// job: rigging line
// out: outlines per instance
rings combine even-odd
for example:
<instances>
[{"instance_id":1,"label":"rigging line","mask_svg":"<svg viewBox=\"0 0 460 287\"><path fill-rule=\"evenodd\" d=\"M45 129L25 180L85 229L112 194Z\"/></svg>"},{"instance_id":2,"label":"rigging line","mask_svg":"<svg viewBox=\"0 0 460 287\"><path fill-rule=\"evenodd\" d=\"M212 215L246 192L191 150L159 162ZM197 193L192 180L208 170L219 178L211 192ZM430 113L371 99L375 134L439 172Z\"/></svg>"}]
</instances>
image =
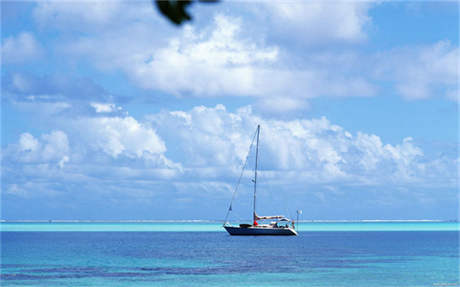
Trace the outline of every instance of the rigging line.
<instances>
[{"instance_id":1,"label":"rigging line","mask_svg":"<svg viewBox=\"0 0 460 287\"><path fill-rule=\"evenodd\" d=\"M237 191L241 181L242 177L244 173L245 168L247 164L249 156L255 140L257 133L257 129L253 137L247 154L244 162L243 165L238 181L233 192L230 204L225 217L224 224L226 224L230 213L232 210L232 205Z\"/></svg>"}]
</instances>

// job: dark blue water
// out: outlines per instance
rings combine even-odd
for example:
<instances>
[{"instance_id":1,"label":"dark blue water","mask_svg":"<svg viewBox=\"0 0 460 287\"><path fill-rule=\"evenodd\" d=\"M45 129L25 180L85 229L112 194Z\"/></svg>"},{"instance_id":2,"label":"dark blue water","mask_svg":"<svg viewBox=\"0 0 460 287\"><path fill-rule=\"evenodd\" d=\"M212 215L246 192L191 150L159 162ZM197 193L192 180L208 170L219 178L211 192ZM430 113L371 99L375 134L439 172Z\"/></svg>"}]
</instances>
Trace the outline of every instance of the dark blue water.
<instances>
[{"instance_id":1,"label":"dark blue water","mask_svg":"<svg viewBox=\"0 0 460 287\"><path fill-rule=\"evenodd\" d=\"M232 237L222 232L1 232L1 286L8 286L459 286L459 237L457 232L412 232L303 232L297 237Z\"/></svg>"}]
</instances>

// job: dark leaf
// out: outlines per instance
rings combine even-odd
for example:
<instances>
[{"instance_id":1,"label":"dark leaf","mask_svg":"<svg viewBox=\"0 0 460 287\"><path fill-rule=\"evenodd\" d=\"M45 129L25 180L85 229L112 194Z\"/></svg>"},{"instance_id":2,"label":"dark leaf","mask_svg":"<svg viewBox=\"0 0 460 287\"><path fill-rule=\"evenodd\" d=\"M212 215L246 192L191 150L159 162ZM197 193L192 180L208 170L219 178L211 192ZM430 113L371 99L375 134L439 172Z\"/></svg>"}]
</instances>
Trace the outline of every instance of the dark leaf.
<instances>
[{"instance_id":1,"label":"dark leaf","mask_svg":"<svg viewBox=\"0 0 460 287\"><path fill-rule=\"evenodd\" d=\"M186 12L186 7L192 3L192 2L188 0L180 1L166 0L168 1L155 0L156 5L159 11L165 16L172 22L177 25L181 25L184 21L188 21L192 19L190 15Z\"/></svg>"},{"instance_id":2,"label":"dark leaf","mask_svg":"<svg viewBox=\"0 0 460 287\"><path fill-rule=\"evenodd\" d=\"M192 1L188 0L154 0L155 4L160 13L167 17L170 21L177 25L181 25L186 21L190 21L192 18L187 12L186 10L189 5L193 3ZM220 1L218 0L198 0L198 2L203 3L215 3Z\"/></svg>"}]
</instances>

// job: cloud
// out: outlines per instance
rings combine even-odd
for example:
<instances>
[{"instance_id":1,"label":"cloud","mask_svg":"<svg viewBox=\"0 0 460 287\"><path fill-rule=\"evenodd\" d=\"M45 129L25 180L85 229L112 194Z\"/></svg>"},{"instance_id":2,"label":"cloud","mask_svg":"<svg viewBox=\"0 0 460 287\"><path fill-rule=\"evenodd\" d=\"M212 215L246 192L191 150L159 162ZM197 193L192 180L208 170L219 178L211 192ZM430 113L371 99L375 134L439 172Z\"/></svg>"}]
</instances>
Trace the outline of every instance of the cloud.
<instances>
[{"instance_id":1,"label":"cloud","mask_svg":"<svg viewBox=\"0 0 460 287\"><path fill-rule=\"evenodd\" d=\"M222 104L214 107L197 106L187 111L163 111L149 116L143 123L129 116L105 116L81 117L65 121L61 126L65 131L57 130L35 137L29 133L23 133L16 144L10 145L4 153L7 166L25 175L36 177L55 178L61 176L66 180L90 180L97 181L104 179L114 182L127 179L154 181L168 180L171 184L179 181L182 191L188 183L198 186L207 182L220 182L224 185L233 184L239 173L257 124L261 124L260 157L259 167L262 182L275 186L294 185L380 186L389 184L393 186L453 186L456 177L455 159L427 157L421 148L414 144L412 138L407 137L397 144L384 143L379 136L360 132L353 134L341 127L330 123L326 118L281 120L262 117L253 113L249 106L230 113ZM253 166L254 156L253 152L249 159L249 166ZM56 174L61 169L61 175Z\"/></svg>"},{"instance_id":2,"label":"cloud","mask_svg":"<svg viewBox=\"0 0 460 287\"><path fill-rule=\"evenodd\" d=\"M149 4L130 5L122 1L103 2L95 7L91 3L60 3L56 1L44 1L37 4L35 15L39 24L65 32L75 26L87 32L71 42L63 41L56 50L70 58L81 57L88 60L98 68L105 70L121 70L138 86L144 89L158 91L176 96L211 97L233 96L254 97L259 110L267 114L299 111L308 107L307 99L322 96L373 96L376 88L366 79L348 71L341 73L335 72L337 63L333 61L326 66L305 64L299 66L299 58L286 47L266 43L266 31L246 30L252 23L251 17L236 17L227 15L218 10L205 25L184 26L182 30L151 29L152 22L162 18L154 14ZM320 1L309 4L282 3L272 4L246 5L239 7L245 11L242 15L260 15L260 11L264 11L263 22L275 30L284 27L310 27L299 35L289 34L297 39L323 37L348 42L358 41L363 37L369 4L353 2L331 5ZM268 103L281 103L280 98L286 98L285 104L275 106ZM301 20L295 17L295 13L306 13ZM85 13L89 8L95 8L92 13ZM322 29L311 29L314 25ZM266 22L267 14L272 16ZM307 21L310 25L306 25L302 21ZM99 8L106 12L100 13Z\"/></svg>"},{"instance_id":3,"label":"cloud","mask_svg":"<svg viewBox=\"0 0 460 287\"><path fill-rule=\"evenodd\" d=\"M152 128L147 126L128 116L118 116L114 115L101 117L96 115L92 117L82 116L69 119L61 116L53 116L63 130L56 130L38 136L34 136L27 132L21 134L17 143L10 144L2 151L4 167L3 171L5 192L22 197L50 196L54 197L70 190L74 193L82 192L81 187L86 186L91 186L91 192L106 192L100 189L101 184L107 185L111 188L120 185L126 185L153 184L173 178L177 178L177 174L182 172L181 165L172 161L165 156L166 148L165 144Z\"/></svg>"},{"instance_id":4,"label":"cloud","mask_svg":"<svg viewBox=\"0 0 460 287\"><path fill-rule=\"evenodd\" d=\"M438 206L439 202L452 202L456 192L439 194L439 190L455 190L457 185L457 155L429 156L409 136L394 144L385 143L378 135L360 132L352 133L323 117L314 119L274 119L254 114L249 105L232 112L222 105L213 107L197 106L189 110L166 110L150 115L142 122L132 117L104 113L69 118L55 118L62 130L56 130L36 136L26 132L22 133L17 142L3 149L3 190L10 203L17 203L22 200L39 199L61 207L56 214L66 214L63 209L70 200L74 207L84 207L81 212L76 212L75 218L86 217L88 203L100 208L108 205L115 210L120 206L130 206L125 216L136 215L140 206L151 207L142 216L161 218L177 218L180 209L204 218L219 216L226 207L246 156L257 124L261 125L259 152L259 190L265 195L260 199L265 211L280 211L279 202L293 201L288 205L295 209L300 199L312 203L313 214L316 205L341 210L344 201L349 211L360 210L356 205L356 198L375 209L376 216L388 206L404 206L411 202L419 208L429 205ZM248 159L248 165L234 209L243 215L248 206L254 156L253 151ZM101 218L111 212L95 213L94 218ZM21 214L16 210L8 208L8 214ZM168 208L163 207L163 202L168 202ZM117 213L111 218L119 218Z\"/></svg>"},{"instance_id":5,"label":"cloud","mask_svg":"<svg viewBox=\"0 0 460 287\"><path fill-rule=\"evenodd\" d=\"M54 131L49 134L45 134L41 137L45 143L42 153L42 156L45 161L56 158L61 158L61 162L63 158L67 157L66 155L69 150L69 145L67 136L64 132L60 131ZM63 161L69 161L66 159Z\"/></svg>"},{"instance_id":6,"label":"cloud","mask_svg":"<svg viewBox=\"0 0 460 287\"><path fill-rule=\"evenodd\" d=\"M405 98L415 100L420 99L424 99L437 96L451 98L457 89L458 81L459 49L448 41L440 41L433 44L408 48L398 48L388 52L381 53L375 57L377 63L376 68L376 77L383 79L388 79L394 82L396 91Z\"/></svg>"},{"instance_id":7,"label":"cloud","mask_svg":"<svg viewBox=\"0 0 460 287\"><path fill-rule=\"evenodd\" d=\"M368 11L375 5L368 2L345 2L341 3L315 2L302 3L286 2L247 4L238 8L240 12L237 17L224 14L219 8L210 21L172 31L170 26L162 27L163 19L153 12L151 3L130 3L122 1L78 2L39 1L33 11L38 25L59 33L62 39L52 51L73 62L83 60L105 71L121 71L140 88L178 97L252 97L254 110L265 115L299 114L310 107L310 99L318 97L366 97L378 95L383 82L387 81L401 96L411 99L421 99L441 95L450 99L456 99L457 64L458 49L443 41L430 45L393 50L376 54L352 52L347 49L328 49L326 44L348 45L366 40L366 29L373 23ZM116 96L110 94L89 79L77 79L68 76L52 75L38 77L22 73L4 76L2 92L9 98L22 102L35 101L69 103L76 100L89 100L94 103L114 102ZM34 36L29 33L23 33L30 43L34 42ZM76 32L77 27L80 32L78 37L66 37ZM157 23L163 29L151 29L153 23ZM249 27L258 27L261 20L265 23L263 29ZM289 39L304 46L300 50ZM317 50L315 44L326 48ZM79 107L88 111L94 108Z\"/></svg>"},{"instance_id":8,"label":"cloud","mask_svg":"<svg viewBox=\"0 0 460 287\"><path fill-rule=\"evenodd\" d=\"M1 55L3 63L9 64L22 63L31 61L37 59L41 57L43 53L43 49L40 44L35 38L33 34L29 32L21 32L20 34L2 39Z\"/></svg>"},{"instance_id":9,"label":"cloud","mask_svg":"<svg viewBox=\"0 0 460 287\"><path fill-rule=\"evenodd\" d=\"M90 106L94 108L97 114L98 113L109 113L122 110L122 108L110 103L98 103L92 102L94 103L90 103Z\"/></svg>"},{"instance_id":10,"label":"cloud","mask_svg":"<svg viewBox=\"0 0 460 287\"><path fill-rule=\"evenodd\" d=\"M178 166L163 156L166 151L166 145L153 128L136 120L132 117L112 115L113 116L82 116L71 119L60 118L59 126L67 131L57 130L43 134L38 138L27 132L21 134L17 144L12 144L7 147L7 158L23 162L44 163L58 161L62 164L72 160L80 164L100 160L107 163L113 160L125 160L137 164L136 159L142 160L147 166L165 168L172 167L177 169Z\"/></svg>"},{"instance_id":11,"label":"cloud","mask_svg":"<svg viewBox=\"0 0 460 287\"><path fill-rule=\"evenodd\" d=\"M15 155L13 157L20 162L29 163L51 163L56 164L62 168L67 161L69 161L69 144L67 134L60 130L56 130L48 134L43 134L40 140L29 133L22 133L20 136L19 142L17 146L9 147L10 151Z\"/></svg>"},{"instance_id":12,"label":"cloud","mask_svg":"<svg viewBox=\"0 0 460 287\"><path fill-rule=\"evenodd\" d=\"M133 118L129 117L109 117L87 118L76 120L73 124L75 129L81 131L81 136L85 141L88 146L95 150L100 150L114 158L123 155L129 157L135 157L140 158L147 154L161 154L166 151L166 147L164 143L152 128L147 127Z\"/></svg>"},{"instance_id":13,"label":"cloud","mask_svg":"<svg viewBox=\"0 0 460 287\"><path fill-rule=\"evenodd\" d=\"M92 58L102 67L109 67L122 69L140 86L146 89L162 90L176 95L186 93L190 93L196 96L216 96L217 94L246 95L261 94L257 89L262 83L258 84L257 70L253 66L274 62L277 58L277 48L257 45L249 40L238 38L242 23L237 19L232 19L219 15L214 18L213 26L200 32L190 26L186 27L179 37L169 37L165 46L155 45L155 35L143 33L146 39L140 43L140 47L131 43L124 44L124 40L119 37L107 37L102 40L95 38L83 38L65 49L67 52L77 55L86 55ZM115 49L113 47L122 45L123 49ZM133 31L121 31L131 34ZM101 47L101 49L94 49L94 47ZM132 40L137 43L137 39Z\"/></svg>"},{"instance_id":14,"label":"cloud","mask_svg":"<svg viewBox=\"0 0 460 287\"><path fill-rule=\"evenodd\" d=\"M308 110L310 106L306 100L302 99L293 98L275 97L268 97L262 98L255 104L256 109L261 111L262 113L266 113L269 115L288 116L290 117L297 116L297 112ZM289 110L289 113L284 113Z\"/></svg>"},{"instance_id":15,"label":"cloud","mask_svg":"<svg viewBox=\"0 0 460 287\"><path fill-rule=\"evenodd\" d=\"M294 38L304 45L308 46L322 44L329 42L359 42L366 39L366 28L370 25L371 21L368 11L372 5L372 2L364 1L343 1L339 2L319 1L298 2L292 1L279 1L277 2L264 2L263 5L258 5L257 9L265 6L264 14L268 13L271 17L264 17L268 20L277 36L284 39L289 38Z\"/></svg>"},{"instance_id":16,"label":"cloud","mask_svg":"<svg viewBox=\"0 0 460 287\"><path fill-rule=\"evenodd\" d=\"M22 134L21 134L19 142L19 150L22 151L36 151L39 146L38 140L28 133L24 133Z\"/></svg>"},{"instance_id":17,"label":"cloud","mask_svg":"<svg viewBox=\"0 0 460 287\"><path fill-rule=\"evenodd\" d=\"M348 131L325 118L307 119L304 112L315 97L377 96L388 87L406 99L423 99L433 97L458 98L458 47L446 41L394 49L375 53L372 46L362 46L366 41L368 28L373 25L370 10L374 4L367 2L330 2L221 3L191 25L176 29L156 14L149 1L133 2L115 1L87 2L38 1L33 7L39 34L25 32L3 39L2 52L3 61L11 72L2 77L2 96L29 113L41 113L41 129L46 126L47 130L37 134L32 130L24 130L15 143L3 149L5 190L13 195L44 194L68 199L79 193L83 199L90 194L100 194L102 198L120 202L129 197L156 200L158 195L197 204L196 198L227 196L233 186L257 124L262 124L260 173L262 188L289 195L302 194L326 201L358 191L371 202L376 199L394 202L418 197L418 189L426 199L436 199L442 189L454 190L458 186L457 161L452 155L439 156L408 136L390 144L376 134ZM224 104L236 96L253 105L230 111L223 105L213 107L199 106L185 110L166 110L150 115L144 120L130 116L119 107L120 97L112 95L94 81L101 78L94 68L103 70L105 84L111 84L114 78L128 80L115 87L132 91L136 96L221 97ZM43 58L45 49L61 60L56 67L63 73L32 75L37 71L49 71L46 67L12 66ZM97 77L91 79L72 76L83 71ZM50 38L37 39L38 35L57 36ZM450 200L456 197L443 192L445 198ZM374 195L383 190L385 195Z\"/></svg>"},{"instance_id":18,"label":"cloud","mask_svg":"<svg viewBox=\"0 0 460 287\"><path fill-rule=\"evenodd\" d=\"M383 143L379 136L360 132L354 135L342 128L329 122L326 118L312 119L280 120L264 118L253 114L250 108L243 108L234 113L227 111L224 106L220 105L213 108L196 107L189 111L167 111L147 117L166 143L174 143L176 154L182 154L181 158L185 170L202 177L214 180L230 173L237 177L239 167L244 159L255 128L260 123L262 127L260 149L261 153L260 161L261 175L267 180L283 184L291 181L324 184L334 183L357 185L382 185L390 182L395 185L404 185L413 184L418 185L433 184L433 177L426 181L427 173L441 175L443 170L437 168L434 160L425 157L421 148L416 146L410 137L403 139L401 143L395 145ZM449 166L450 172L441 177L455 178L452 161L445 161L442 165ZM172 135L171 130L176 131Z\"/></svg>"},{"instance_id":19,"label":"cloud","mask_svg":"<svg viewBox=\"0 0 460 287\"><path fill-rule=\"evenodd\" d=\"M239 20L218 15L214 19L213 30L209 31L197 32L190 26L186 27L180 38L170 39L168 46L159 49L137 61L131 66L133 75L143 87L153 89L161 89L174 94L181 93L190 93L201 96L224 94L241 95L248 95L261 94L257 91L258 85L257 66L276 61L278 52L276 47L269 47L259 46L247 40L238 38L241 25Z\"/></svg>"},{"instance_id":20,"label":"cloud","mask_svg":"<svg viewBox=\"0 0 460 287\"><path fill-rule=\"evenodd\" d=\"M43 1L38 1L34 14L36 20L41 26L48 25L63 26L66 28L76 29L76 25L80 27L83 23L94 28L102 26L116 19L115 17L123 12L122 1L82 1L78 2L68 1L60 1L47 0Z\"/></svg>"},{"instance_id":21,"label":"cloud","mask_svg":"<svg viewBox=\"0 0 460 287\"><path fill-rule=\"evenodd\" d=\"M91 13L83 13L92 7L92 2L62 4L56 1L38 3L35 13L37 22L63 34L74 26L86 32L69 41L62 41L55 50L67 58L84 60L104 71L121 71L137 86L142 89L179 97L253 97L254 109L266 115L276 115L300 112L309 108L310 99L318 97L366 97L379 95L383 85L389 83L397 93L406 98L420 99L442 95L448 98L454 98L456 89L458 48L444 41L424 46L410 46L377 53L350 51L349 47L363 42L372 19L368 12L376 3L354 1L350 2L332 3L317 1L305 3L283 2L238 5L236 16L219 10L207 21L174 31L153 13L150 3L138 3L131 5L122 1L100 2ZM153 23L158 23L163 29L151 29ZM17 81L17 90L25 84ZM98 98L92 102L111 101ZM82 97L96 93L81 93ZM339 46L344 49L332 48Z\"/></svg>"},{"instance_id":22,"label":"cloud","mask_svg":"<svg viewBox=\"0 0 460 287\"><path fill-rule=\"evenodd\" d=\"M113 171L120 175L143 176L149 174L148 170L153 170L158 178L168 178L188 182L201 181L227 181L236 177L245 158L257 123L262 126L260 149L261 153L260 162L261 176L269 182L287 183L293 180L310 184L342 184L379 186L388 183L396 185L450 185L455 177L455 160L444 158L440 160L427 157L421 148L414 144L412 138L406 137L398 144L386 144L376 135L359 132L354 135L343 128L331 123L324 117L316 119L271 119L254 114L249 106L230 113L222 104L214 107L198 106L188 111L165 111L149 115L144 123L129 116L109 116L79 117L61 125L67 132L57 131L42 135L40 140L28 133L22 134L12 153L23 163L52 163L62 168L71 163L79 165L103 163L105 172ZM106 167L114 164L124 166L126 171ZM70 149L69 137L73 144ZM87 170L99 170L92 167Z\"/></svg>"},{"instance_id":23,"label":"cloud","mask_svg":"<svg viewBox=\"0 0 460 287\"><path fill-rule=\"evenodd\" d=\"M261 110L276 113L292 111L307 107L306 99L322 96L375 96L375 87L365 78L352 69L357 62L352 62L344 56L331 54L326 58L314 53L307 57L307 62L300 67L297 63L304 61L275 45L269 45L261 38L250 37L242 31L245 26L242 19L217 14L210 25L198 30L188 25L176 36L165 37L168 43L159 44L153 34L142 31L142 40L131 39L133 31L122 30L118 32L127 37L113 36L110 32L99 37L83 37L62 49L70 55L88 57L102 69L120 69L139 86L148 90L157 90L178 96L210 97L235 96L253 97L259 100ZM285 104L275 107L266 105L270 102L280 102L279 98L287 98ZM347 66L339 65L348 60Z\"/></svg>"},{"instance_id":24,"label":"cloud","mask_svg":"<svg viewBox=\"0 0 460 287\"><path fill-rule=\"evenodd\" d=\"M15 72L3 76L2 81L2 92L8 100L17 102L34 103L41 102L46 103L63 102L104 101L109 101L115 97L110 94L102 87L89 78L77 77L65 74L52 74L41 76L37 76L27 72Z\"/></svg>"}]
</instances>

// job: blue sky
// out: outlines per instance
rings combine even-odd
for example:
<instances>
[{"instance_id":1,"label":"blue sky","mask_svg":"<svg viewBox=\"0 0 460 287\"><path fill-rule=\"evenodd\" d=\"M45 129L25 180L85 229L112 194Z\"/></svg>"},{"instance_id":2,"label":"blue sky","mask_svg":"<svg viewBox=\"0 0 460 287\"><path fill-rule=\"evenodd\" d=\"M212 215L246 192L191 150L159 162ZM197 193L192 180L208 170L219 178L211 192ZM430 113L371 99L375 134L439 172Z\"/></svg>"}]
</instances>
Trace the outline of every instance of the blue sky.
<instances>
[{"instance_id":1,"label":"blue sky","mask_svg":"<svg viewBox=\"0 0 460 287\"><path fill-rule=\"evenodd\" d=\"M297 209L304 209L304 219L454 219L458 217L458 35L459 7L456 1L370 1L346 2L312 1L230 2L191 5L193 21L180 27L173 26L155 10L150 1L92 1L2 1L2 219L223 219L254 129L261 123L261 145L259 213L284 213L291 217ZM250 179L248 174L237 199L235 217L247 218L251 216Z\"/></svg>"}]
</instances>

